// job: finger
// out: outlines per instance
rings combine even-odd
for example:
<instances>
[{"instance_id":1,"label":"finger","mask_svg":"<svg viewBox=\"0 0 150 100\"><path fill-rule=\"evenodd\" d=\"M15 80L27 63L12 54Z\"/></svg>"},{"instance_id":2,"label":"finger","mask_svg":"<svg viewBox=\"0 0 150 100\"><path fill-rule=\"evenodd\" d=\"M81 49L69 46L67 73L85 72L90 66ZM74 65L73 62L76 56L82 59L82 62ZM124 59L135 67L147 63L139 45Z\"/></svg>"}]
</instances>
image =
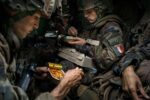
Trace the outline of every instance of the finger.
<instances>
[{"instance_id":1,"label":"finger","mask_svg":"<svg viewBox=\"0 0 150 100\"><path fill-rule=\"evenodd\" d=\"M75 28L72 28L72 29L74 33L74 35L77 35L78 32L77 31Z\"/></svg>"},{"instance_id":2,"label":"finger","mask_svg":"<svg viewBox=\"0 0 150 100\"><path fill-rule=\"evenodd\" d=\"M72 86L77 86L81 83L80 80L77 80L72 82Z\"/></svg>"},{"instance_id":3,"label":"finger","mask_svg":"<svg viewBox=\"0 0 150 100\"><path fill-rule=\"evenodd\" d=\"M79 41L70 41L67 43L72 44L79 44Z\"/></svg>"},{"instance_id":4,"label":"finger","mask_svg":"<svg viewBox=\"0 0 150 100\"><path fill-rule=\"evenodd\" d=\"M77 33L76 29L72 28L70 30L72 34L72 35L76 35Z\"/></svg>"},{"instance_id":5,"label":"finger","mask_svg":"<svg viewBox=\"0 0 150 100\"><path fill-rule=\"evenodd\" d=\"M48 67L37 67L36 70L38 72L48 72L49 71Z\"/></svg>"},{"instance_id":6,"label":"finger","mask_svg":"<svg viewBox=\"0 0 150 100\"><path fill-rule=\"evenodd\" d=\"M127 82L125 79L126 78L123 78L123 90L127 92L129 92L128 89L129 91Z\"/></svg>"},{"instance_id":7,"label":"finger","mask_svg":"<svg viewBox=\"0 0 150 100\"><path fill-rule=\"evenodd\" d=\"M71 35L74 35L74 32L72 28L70 30Z\"/></svg>"},{"instance_id":8,"label":"finger","mask_svg":"<svg viewBox=\"0 0 150 100\"><path fill-rule=\"evenodd\" d=\"M137 94L137 91L135 90L131 90L131 94L132 94L134 100L140 100L140 99Z\"/></svg>"},{"instance_id":9,"label":"finger","mask_svg":"<svg viewBox=\"0 0 150 100\"><path fill-rule=\"evenodd\" d=\"M80 72L82 70L78 67L77 67L74 69Z\"/></svg>"},{"instance_id":10,"label":"finger","mask_svg":"<svg viewBox=\"0 0 150 100\"><path fill-rule=\"evenodd\" d=\"M75 43L71 41L68 41L69 44L74 45L75 45Z\"/></svg>"},{"instance_id":11,"label":"finger","mask_svg":"<svg viewBox=\"0 0 150 100\"><path fill-rule=\"evenodd\" d=\"M80 71L80 75L83 76L84 74L83 69L78 67L75 67L77 68L75 69Z\"/></svg>"},{"instance_id":12,"label":"finger","mask_svg":"<svg viewBox=\"0 0 150 100\"><path fill-rule=\"evenodd\" d=\"M69 42L73 42L80 41L80 40L76 38L73 38L69 40Z\"/></svg>"},{"instance_id":13,"label":"finger","mask_svg":"<svg viewBox=\"0 0 150 100\"><path fill-rule=\"evenodd\" d=\"M79 82L82 78L82 76L80 75L76 75L71 79L72 81L71 80L72 83Z\"/></svg>"},{"instance_id":14,"label":"finger","mask_svg":"<svg viewBox=\"0 0 150 100\"><path fill-rule=\"evenodd\" d=\"M43 78L48 76L48 74L47 73L43 73L42 76Z\"/></svg>"},{"instance_id":15,"label":"finger","mask_svg":"<svg viewBox=\"0 0 150 100\"><path fill-rule=\"evenodd\" d=\"M138 85L140 92L144 98L149 99L150 99L150 98L146 93L144 90L143 86L142 86L141 82L138 82Z\"/></svg>"},{"instance_id":16,"label":"finger","mask_svg":"<svg viewBox=\"0 0 150 100\"><path fill-rule=\"evenodd\" d=\"M84 74L83 70L81 70L81 71L81 75L83 78Z\"/></svg>"},{"instance_id":17,"label":"finger","mask_svg":"<svg viewBox=\"0 0 150 100\"><path fill-rule=\"evenodd\" d=\"M75 34L79 33L78 32L76 28L75 27L71 27Z\"/></svg>"},{"instance_id":18,"label":"finger","mask_svg":"<svg viewBox=\"0 0 150 100\"><path fill-rule=\"evenodd\" d=\"M73 35L73 31L72 28L69 28L68 33L69 35Z\"/></svg>"},{"instance_id":19,"label":"finger","mask_svg":"<svg viewBox=\"0 0 150 100\"><path fill-rule=\"evenodd\" d=\"M69 27L68 32L69 36L71 32L70 28Z\"/></svg>"},{"instance_id":20,"label":"finger","mask_svg":"<svg viewBox=\"0 0 150 100\"><path fill-rule=\"evenodd\" d=\"M122 79L122 88L125 92L125 87L124 89L125 85L124 76Z\"/></svg>"},{"instance_id":21,"label":"finger","mask_svg":"<svg viewBox=\"0 0 150 100\"><path fill-rule=\"evenodd\" d=\"M74 68L77 70L80 68L78 67Z\"/></svg>"},{"instance_id":22,"label":"finger","mask_svg":"<svg viewBox=\"0 0 150 100\"><path fill-rule=\"evenodd\" d=\"M78 81L80 81L82 79L82 75L80 75L77 80Z\"/></svg>"},{"instance_id":23,"label":"finger","mask_svg":"<svg viewBox=\"0 0 150 100\"><path fill-rule=\"evenodd\" d=\"M140 100L140 99L137 94L137 83L133 83L135 84L129 84L129 89L134 99L135 100Z\"/></svg>"}]
</instances>

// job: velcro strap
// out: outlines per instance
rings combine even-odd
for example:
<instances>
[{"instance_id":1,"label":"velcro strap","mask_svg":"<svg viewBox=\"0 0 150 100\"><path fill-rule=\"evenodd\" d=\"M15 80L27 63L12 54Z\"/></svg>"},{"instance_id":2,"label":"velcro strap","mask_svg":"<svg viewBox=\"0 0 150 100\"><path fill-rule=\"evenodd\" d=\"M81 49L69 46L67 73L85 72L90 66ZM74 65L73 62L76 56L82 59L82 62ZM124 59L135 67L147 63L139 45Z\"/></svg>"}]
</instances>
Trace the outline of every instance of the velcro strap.
<instances>
[{"instance_id":1,"label":"velcro strap","mask_svg":"<svg viewBox=\"0 0 150 100\"><path fill-rule=\"evenodd\" d=\"M114 46L115 45L123 42L122 38L120 37L122 36L118 36L108 39L108 42L110 46Z\"/></svg>"}]
</instances>

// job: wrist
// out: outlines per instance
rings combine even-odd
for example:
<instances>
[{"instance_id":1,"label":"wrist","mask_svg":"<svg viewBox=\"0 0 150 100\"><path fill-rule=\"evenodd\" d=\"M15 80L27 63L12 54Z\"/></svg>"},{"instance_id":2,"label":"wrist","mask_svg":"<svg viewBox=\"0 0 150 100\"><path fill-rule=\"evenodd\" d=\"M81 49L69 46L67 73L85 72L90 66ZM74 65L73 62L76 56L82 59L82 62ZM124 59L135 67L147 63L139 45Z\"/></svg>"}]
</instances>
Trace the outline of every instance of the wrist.
<instances>
[{"instance_id":1,"label":"wrist","mask_svg":"<svg viewBox=\"0 0 150 100\"><path fill-rule=\"evenodd\" d=\"M122 73L124 76L126 73L133 72L134 72L134 67L131 65L127 67L127 69L126 67Z\"/></svg>"},{"instance_id":2,"label":"wrist","mask_svg":"<svg viewBox=\"0 0 150 100\"><path fill-rule=\"evenodd\" d=\"M64 87L69 87L69 80L64 78L60 81L60 85Z\"/></svg>"},{"instance_id":3,"label":"wrist","mask_svg":"<svg viewBox=\"0 0 150 100\"><path fill-rule=\"evenodd\" d=\"M68 85L68 81L66 79L62 79L56 88L53 88L55 89L51 92L51 96L52 94L55 98L60 99L61 99L69 92L70 88Z\"/></svg>"},{"instance_id":4,"label":"wrist","mask_svg":"<svg viewBox=\"0 0 150 100\"><path fill-rule=\"evenodd\" d=\"M86 45L87 43L88 42L84 39L83 45Z\"/></svg>"}]
</instances>

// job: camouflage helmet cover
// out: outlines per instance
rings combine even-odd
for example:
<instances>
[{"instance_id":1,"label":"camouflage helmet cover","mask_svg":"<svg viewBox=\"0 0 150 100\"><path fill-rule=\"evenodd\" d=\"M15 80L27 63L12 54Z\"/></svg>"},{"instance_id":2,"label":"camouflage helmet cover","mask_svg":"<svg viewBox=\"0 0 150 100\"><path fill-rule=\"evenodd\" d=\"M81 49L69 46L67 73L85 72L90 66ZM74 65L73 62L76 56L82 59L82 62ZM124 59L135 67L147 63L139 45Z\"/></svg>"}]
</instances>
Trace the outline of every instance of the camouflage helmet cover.
<instances>
[{"instance_id":1,"label":"camouflage helmet cover","mask_svg":"<svg viewBox=\"0 0 150 100\"><path fill-rule=\"evenodd\" d=\"M5 4L10 8L13 10L18 11L22 11L20 12L26 11L30 11L39 10L45 15L48 17L50 17L55 8L55 0L2 0L1 2Z\"/></svg>"},{"instance_id":2,"label":"camouflage helmet cover","mask_svg":"<svg viewBox=\"0 0 150 100\"><path fill-rule=\"evenodd\" d=\"M78 0L77 3L77 4L79 8L79 10L87 10L93 8L94 8L100 5L101 1L100 3L100 0Z\"/></svg>"}]
</instances>

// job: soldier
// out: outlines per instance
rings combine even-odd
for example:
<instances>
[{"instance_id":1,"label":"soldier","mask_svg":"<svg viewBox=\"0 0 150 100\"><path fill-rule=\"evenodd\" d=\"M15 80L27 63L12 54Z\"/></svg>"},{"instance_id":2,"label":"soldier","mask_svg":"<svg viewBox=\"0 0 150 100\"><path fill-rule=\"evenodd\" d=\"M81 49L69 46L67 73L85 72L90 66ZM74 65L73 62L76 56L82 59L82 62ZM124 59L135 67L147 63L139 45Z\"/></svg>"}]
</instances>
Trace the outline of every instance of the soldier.
<instances>
[{"instance_id":1,"label":"soldier","mask_svg":"<svg viewBox=\"0 0 150 100\"><path fill-rule=\"evenodd\" d=\"M82 14L78 9L78 7L77 0L62 0L62 14L65 20L67 19L67 21L66 30L68 34L76 36L76 35L79 31L86 30L89 28L89 24L82 15Z\"/></svg>"},{"instance_id":2,"label":"soldier","mask_svg":"<svg viewBox=\"0 0 150 100\"><path fill-rule=\"evenodd\" d=\"M94 65L98 70L98 71L95 77L93 79L91 88L92 87L98 94L100 99L105 100L107 100L106 97L109 98L108 96L104 96L104 95L109 93L107 87L110 81L109 82L109 78L113 76L108 76L111 75L112 75L112 67L115 62L121 58L124 53L125 49L124 50L123 31L121 21L117 16L112 14L112 12L107 3L103 0L78 0L78 7L84 16L84 17L91 25L89 32L82 33L78 34L75 34L78 32L71 30L70 29L70 33L74 33L71 35L75 35L74 34L79 37L75 37L67 42L71 45L75 45L75 48L79 51L89 56L94 59L93 60Z\"/></svg>"},{"instance_id":3,"label":"soldier","mask_svg":"<svg viewBox=\"0 0 150 100\"><path fill-rule=\"evenodd\" d=\"M94 61L100 72L106 71L111 68L112 64L116 61L122 56L124 52L123 39L123 33L121 27L121 23L119 18L111 13L107 6L103 1L95 0L79 0L78 2L79 10L82 11L83 14L86 20L88 20L92 25L92 27L89 33L78 34L79 37L77 37L67 42L72 45L76 45L76 48L80 50L79 51L83 52L92 57Z\"/></svg>"},{"instance_id":4,"label":"soldier","mask_svg":"<svg viewBox=\"0 0 150 100\"><path fill-rule=\"evenodd\" d=\"M5 13L8 18L4 20L3 27L0 28L1 29L0 40L1 45L0 48L1 48L0 53L0 100L28 100L28 98L25 92L14 84L14 80L13 76L15 72L15 58L18 50L20 46L21 40L23 39L30 33L35 29L39 28L39 23L41 16L43 16L47 18L50 17L51 14L54 6L52 4L55 2L52 0L42 0L38 2L33 0L2 0L0 3L2 5L0 10ZM71 87L72 87L77 84L80 80L82 78L83 74L82 70L78 68L76 68L71 70L67 71L64 77L56 88L50 92L44 93L37 97L37 100L50 100L61 99L67 94ZM46 69L40 69L40 71L49 71Z\"/></svg>"},{"instance_id":5,"label":"soldier","mask_svg":"<svg viewBox=\"0 0 150 100\"><path fill-rule=\"evenodd\" d=\"M150 97L145 93L149 93L150 90L148 88L150 84L149 72L150 72L149 66L150 62L149 57L150 59L150 31L149 29L150 25L149 21L150 21L149 17L150 15L149 10L145 12L145 14L139 22L132 30L133 34L134 32L137 38L136 45L127 51L125 56L121 59L120 64L119 62L120 67L116 68L115 67L115 72L122 76L123 84L123 86L122 86L125 91L130 92L134 100L140 100L141 98L140 93L142 96L142 98L149 99L150 99ZM137 93L139 92L140 94ZM144 89L143 87L144 85Z\"/></svg>"}]
</instances>

